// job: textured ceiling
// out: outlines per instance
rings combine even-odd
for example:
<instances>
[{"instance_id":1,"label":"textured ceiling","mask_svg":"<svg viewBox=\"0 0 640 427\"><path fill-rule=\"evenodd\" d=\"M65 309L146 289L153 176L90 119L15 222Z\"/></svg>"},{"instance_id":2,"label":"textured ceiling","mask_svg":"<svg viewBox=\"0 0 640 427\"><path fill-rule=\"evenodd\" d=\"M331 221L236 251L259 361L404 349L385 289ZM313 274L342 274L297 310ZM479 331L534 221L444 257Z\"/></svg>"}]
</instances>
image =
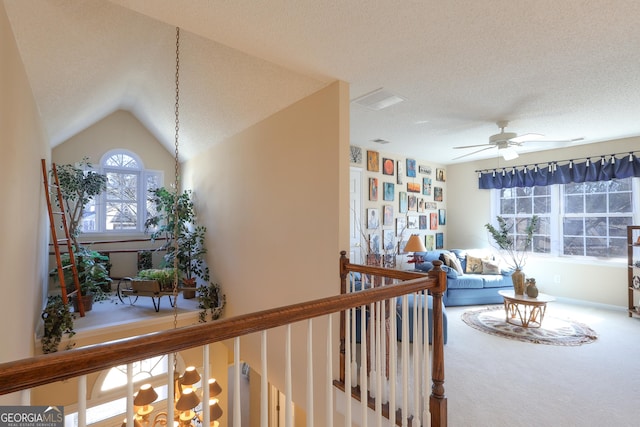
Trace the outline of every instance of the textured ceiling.
<instances>
[{"instance_id":1,"label":"textured ceiling","mask_svg":"<svg viewBox=\"0 0 640 427\"><path fill-rule=\"evenodd\" d=\"M452 146L482 144L497 131L496 120L510 120L507 131L540 133L551 139L586 138L578 144L640 135L640 2L619 0L597 1L556 0L400 1L234 0L3 0L47 131L54 146L118 108L130 109L168 148L173 144L175 26L181 26L181 148L186 159L337 79L350 82L352 99L382 87L407 99L401 104L376 112L353 104L351 111L351 143L446 164L456 157L475 150L453 150ZM528 143L518 151L554 148L561 143ZM494 149L458 161L497 156ZM391 142L383 146L370 142L377 137Z\"/></svg>"}]
</instances>

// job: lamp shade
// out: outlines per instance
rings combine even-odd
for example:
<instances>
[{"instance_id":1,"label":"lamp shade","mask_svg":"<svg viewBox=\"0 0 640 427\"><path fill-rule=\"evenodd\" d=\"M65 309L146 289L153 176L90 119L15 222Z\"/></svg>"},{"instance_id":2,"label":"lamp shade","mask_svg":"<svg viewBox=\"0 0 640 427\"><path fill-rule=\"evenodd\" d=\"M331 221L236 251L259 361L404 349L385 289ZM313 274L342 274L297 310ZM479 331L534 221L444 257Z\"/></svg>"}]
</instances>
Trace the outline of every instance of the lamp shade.
<instances>
[{"instance_id":1,"label":"lamp shade","mask_svg":"<svg viewBox=\"0 0 640 427\"><path fill-rule=\"evenodd\" d=\"M190 388L186 388L178 400L175 406L177 410L182 411L187 411L196 407L200 403L200 399L198 397L194 392L194 390Z\"/></svg>"},{"instance_id":2,"label":"lamp shade","mask_svg":"<svg viewBox=\"0 0 640 427\"><path fill-rule=\"evenodd\" d=\"M218 399L211 399L209 408L210 412L210 420L213 421L217 420L222 416L223 412L219 404L219 403Z\"/></svg>"},{"instance_id":3,"label":"lamp shade","mask_svg":"<svg viewBox=\"0 0 640 427\"><path fill-rule=\"evenodd\" d=\"M209 397L212 398L218 396L222 391L221 387L216 380L217 379L211 378L213 379L209 379Z\"/></svg>"},{"instance_id":4,"label":"lamp shade","mask_svg":"<svg viewBox=\"0 0 640 427\"><path fill-rule=\"evenodd\" d=\"M141 386L133 402L135 406L143 406L148 405L155 401L158 397L157 393L149 383L146 383Z\"/></svg>"},{"instance_id":5,"label":"lamp shade","mask_svg":"<svg viewBox=\"0 0 640 427\"><path fill-rule=\"evenodd\" d=\"M190 366L185 369L184 374L180 378L180 384L189 386L197 383L202 378L194 366Z\"/></svg>"},{"instance_id":6,"label":"lamp shade","mask_svg":"<svg viewBox=\"0 0 640 427\"><path fill-rule=\"evenodd\" d=\"M419 235L415 234L411 235L404 249L405 252L426 252L426 248Z\"/></svg>"}]
</instances>

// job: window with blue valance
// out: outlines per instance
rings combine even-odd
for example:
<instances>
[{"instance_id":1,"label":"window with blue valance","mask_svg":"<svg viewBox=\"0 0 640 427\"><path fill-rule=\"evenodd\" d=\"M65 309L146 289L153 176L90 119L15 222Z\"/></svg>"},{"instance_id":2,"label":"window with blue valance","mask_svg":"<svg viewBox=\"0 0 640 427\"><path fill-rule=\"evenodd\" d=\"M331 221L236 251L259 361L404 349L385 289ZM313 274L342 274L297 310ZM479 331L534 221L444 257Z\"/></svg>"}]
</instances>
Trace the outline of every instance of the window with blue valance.
<instances>
[{"instance_id":1,"label":"window with blue valance","mask_svg":"<svg viewBox=\"0 0 640 427\"><path fill-rule=\"evenodd\" d=\"M601 181L631 177L640 177L640 159L634 152L621 155L602 156L595 160L588 158L582 162L571 160L551 162L540 166L538 164L499 169L478 171L479 189L497 189L519 187L545 186L549 185Z\"/></svg>"}]
</instances>

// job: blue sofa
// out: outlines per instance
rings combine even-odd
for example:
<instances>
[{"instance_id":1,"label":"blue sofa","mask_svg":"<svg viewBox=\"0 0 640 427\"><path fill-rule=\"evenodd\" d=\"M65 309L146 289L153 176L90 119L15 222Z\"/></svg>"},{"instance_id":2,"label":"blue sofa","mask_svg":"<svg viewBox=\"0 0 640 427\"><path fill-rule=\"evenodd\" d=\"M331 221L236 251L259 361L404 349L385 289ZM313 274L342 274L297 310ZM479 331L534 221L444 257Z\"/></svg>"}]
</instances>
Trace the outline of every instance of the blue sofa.
<instances>
[{"instance_id":1,"label":"blue sofa","mask_svg":"<svg viewBox=\"0 0 640 427\"><path fill-rule=\"evenodd\" d=\"M433 268L432 261L437 260L443 261L443 268L447 273L447 289L443 297L444 306L453 306L491 304L498 304L503 302L503 298L498 294L498 290L505 290L514 289L511 278L512 270L500 269L489 251L452 249L450 250L439 250L415 253L422 261L416 263L415 269L426 272ZM453 256L459 261L458 272L449 261ZM483 270L482 265L488 267ZM471 262L476 268L472 268ZM460 268L463 273L459 274ZM479 259L482 263L478 264Z\"/></svg>"}]
</instances>

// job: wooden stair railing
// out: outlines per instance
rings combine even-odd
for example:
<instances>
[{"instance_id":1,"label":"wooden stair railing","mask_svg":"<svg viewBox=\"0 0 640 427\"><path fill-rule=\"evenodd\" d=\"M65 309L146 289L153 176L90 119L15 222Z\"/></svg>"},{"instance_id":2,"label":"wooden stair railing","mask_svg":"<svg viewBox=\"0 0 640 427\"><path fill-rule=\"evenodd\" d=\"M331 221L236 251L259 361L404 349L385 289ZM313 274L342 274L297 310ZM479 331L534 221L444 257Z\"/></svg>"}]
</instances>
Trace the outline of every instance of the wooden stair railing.
<instances>
[{"instance_id":1,"label":"wooden stair railing","mask_svg":"<svg viewBox=\"0 0 640 427\"><path fill-rule=\"evenodd\" d=\"M345 289L345 279L349 271L375 272L407 280L395 285L369 289L355 293L343 294L218 320L209 323L187 326L101 344L91 345L66 351L12 361L0 364L0 396L101 371L113 367L160 355L177 352L258 332L370 304L406 294L429 290L434 297L434 326L432 365L432 390L430 401L432 426L446 426L446 399L444 395L444 372L442 322L442 312L438 308L446 282L446 274L438 267L427 275L350 264L343 251L340 263L341 287ZM341 331L340 353L341 375L344 376L344 337Z\"/></svg>"}]
</instances>

